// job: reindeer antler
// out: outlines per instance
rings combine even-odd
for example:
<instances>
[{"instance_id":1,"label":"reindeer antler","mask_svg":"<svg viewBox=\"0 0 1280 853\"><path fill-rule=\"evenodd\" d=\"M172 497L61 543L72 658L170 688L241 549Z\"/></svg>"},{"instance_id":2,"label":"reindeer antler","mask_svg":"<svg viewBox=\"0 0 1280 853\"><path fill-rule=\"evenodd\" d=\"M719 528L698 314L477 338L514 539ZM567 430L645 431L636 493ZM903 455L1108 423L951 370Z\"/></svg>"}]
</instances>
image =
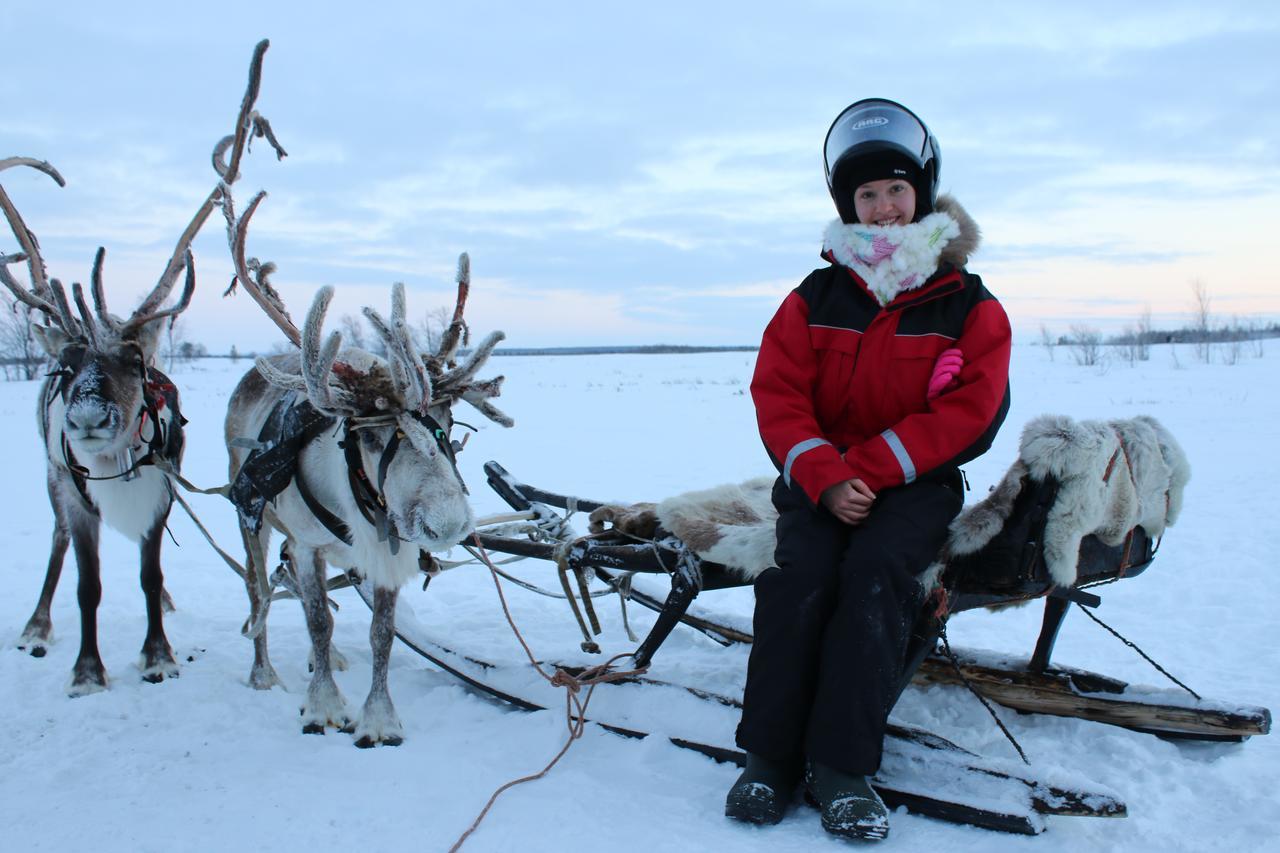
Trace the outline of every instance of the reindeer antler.
<instances>
[{"instance_id":1,"label":"reindeer antler","mask_svg":"<svg viewBox=\"0 0 1280 853\"><path fill-rule=\"evenodd\" d=\"M463 319L463 315L470 288L470 263L468 254L464 251L459 257L456 276L457 294L454 312L450 324L442 335L439 349L434 355L434 360L443 368L448 369L454 367L457 349L469 342L469 329Z\"/></svg>"},{"instance_id":2,"label":"reindeer antler","mask_svg":"<svg viewBox=\"0 0 1280 853\"><path fill-rule=\"evenodd\" d=\"M322 287L317 293L305 322L300 342L301 358L298 373L283 370L265 358L257 360L257 369L271 384L291 390L304 391L314 407L330 415L354 416L401 410L425 411L431 396L429 379L421 358L413 348L406 318L403 283L393 286L391 322L366 306L364 312L388 348L388 368L372 366L365 371L336 359L341 346L341 334L335 331L323 337L323 325L334 291L331 286Z\"/></svg>"},{"instance_id":3,"label":"reindeer antler","mask_svg":"<svg viewBox=\"0 0 1280 853\"><path fill-rule=\"evenodd\" d=\"M251 137L265 137L281 159L287 155L274 136L268 121L253 109L260 87L262 61L270 41L263 39L255 47L250 67L249 80L236 122L234 134L221 139L213 150L213 164L219 180L182 233L155 287L123 324L108 314L101 278L104 251L100 248L94 261L91 288L94 307L98 322L119 335L128 335L149 322L182 313L189 305L196 285L191 244L215 207L222 203L229 218L235 218L230 207L230 186L239 177L238 166ZM0 206L23 251L12 255L0 254L0 281L25 304L40 311L74 337L94 336L94 323L79 285L73 285L73 295L83 323L76 322L59 281L48 279L34 234L28 229L11 200L0 185ZM261 291L272 292L266 278L271 266L253 261L241 263L236 272L256 301L264 302ZM65 187L63 178L50 163L24 157L12 157L0 160L0 171L19 165L37 168ZM7 269L9 264L25 260L30 267L31 290L24 289ZM161 309L184 268L187 274L182 294L171 308ZM284 322L293 332L292 340L297 343L297 331L284 313ZM259 197L246 214L240 236L250 217ZM252 268L258 273L256 281L249 278L246 268ZM221 159L230 151L229 164Z\"/></svg>"},{"instance_id":4,"label":"reindeer antler","mask_svg":"<svg viewBox=\"0 0 1280 853\"><path fill-rule=\"evenodd\" d=\"M451 323L443 335L438 350L428 358L428 366L438 376L434 384L436 397L442 399L463 399L470 403L488 418L504 426L514 426L514 421L489 402L490 398L498 396L504 377L478 382L474 381L475 376L491 355L497 344L505 338L504 332L496 331L491 333L477 346L459 367L456 363L458 348L469 341L469 330L463 316L470 287L470 258L464 251L459 258L457 272L457 297Z\"/></svg>"},{"instance_id":5,"label":"reindeer antler","mask_svg":"<svg viewBox=\"0 0 1280 853\"><path fill-rule=\"evenodd\" d=\"M238 166L251 137L265 137L277 152L278 160L287 155L277 141L266 118L253 109L260 89L262 61L270 41L264 39L256 46L251 62L249 82L241 107L234 136L222 139L213 156L214 167L223 179L220 200L227 225L228 241L232 255L235 277L223 296L233 294L238 282L295 346L302 346L302 337L285 309L283 302L268 280L275 268L274 264L246 257L245 247L249 223L258 206L266 195L265 191L257 193L239 220L235 215L230 186L238 177ZM222 158L229 150L231 155L224 164Z\"/></svg>"},{"instance_id":6,"label":"reindeer antler","mask_svg":"<svg viewBox=\"0 0 1280 853\"><path fill-rule=\"evenodd\" d=\"M22 251L11 255L0 253L0 282L13 293L15 297L30 307L41 311L54 322L61 324L62 318L57 306L57 298L47 279L45 265L39 251L37 239L27 226L9 196L0 184L0 207ZM0 172L15 166L26 166L37 170L49 176L60 186L65 187L65 181L57 170L48 162L26 157L11 157L0 160ZM31 290L23 287L8 270L8 264L27 261ZM62 299L65 304L65 292Z\"/></svg>"},{"instance_id":7,"label":"reindeer antler","mask_svg":"<svg viewBox=\"0 0 1280 853\"><path fill-rule=\"evenodd\" d=\"M405 291L403 283L398 282L393 285L392 296L392 314L390 325L375 311L368 306L363 309L364 314L386 346L393 385L403 400L406 409L424 412L431 402L432 394L431 382L425 365L414 343L406 321L405 300Z\"/></svg>"},{"instance_id":8,"label":"reindeer antler","mask_svg":"<svg viewBox=\"0 0 1280 853\"><path fill-rule=\"evenodd\" d=\"M239 178L238 167L250 137L265 137L275 150L279 160L288 155L277 141L267 121L253 110L260 88L262 62L270 41L265 39L255 46L250 66L249 79L236 122L234 134L221 139L214 148L212 158L219 180L182 234L155 288L143 301L126 325L136 327L159 316L180 313L176 311L156 313L171 291L179 274L185 267L191 280L191 266L188 260L191 243L214 209L230 195L230 186ZM231 153L230 165L223 164L222 157L229 149ZM253 287L247 286L253 296Z\"/></svg>"},{"instance_id":9,"label":"reindeer antler","mask_svg":"<svg viewBox=\"0 0 1280 853\"><path fill-rule=\"evenodd\" d=\"M235 273L235 278L224 296L233 292L238 281L254 300L295 346L301 347L302 336L293 323L278 294L270 284L268 277L275 269L275 265L269 262L264 263L245 256L245 244L249 223L259 204L266 195L265 191L260 191L252 200L243 215L236 220L232 197L229 192L222 199L223 210L227 225L229 241Z\"/></svg>"}]
</instances>

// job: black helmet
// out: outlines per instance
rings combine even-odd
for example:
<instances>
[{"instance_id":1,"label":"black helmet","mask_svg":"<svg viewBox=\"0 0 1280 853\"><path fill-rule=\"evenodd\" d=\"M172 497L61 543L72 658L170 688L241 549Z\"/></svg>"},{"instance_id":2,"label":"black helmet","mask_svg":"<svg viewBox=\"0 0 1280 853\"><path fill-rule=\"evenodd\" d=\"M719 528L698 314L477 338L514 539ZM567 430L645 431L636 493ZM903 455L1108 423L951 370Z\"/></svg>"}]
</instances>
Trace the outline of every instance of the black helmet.
<instances>
[{"instance_id":1,"label":"black helmet","mask_svg":"<svg viewBox=\"0 0 1280 853\"><path fill-rule=\"evenodd\" d=\"M869 169L882 177L892 174L901 174L913 184L917 198L916 221L932 211L937 197L940 168L940 152L938 142L922 121L906 107L888 99L868 98L854 103L839 114L828 131L824 145L824 156L827 184L841 218L846 223L857 223L853 194L858 185L877 178L868 178Z\"/></svg>"}]
</instances>

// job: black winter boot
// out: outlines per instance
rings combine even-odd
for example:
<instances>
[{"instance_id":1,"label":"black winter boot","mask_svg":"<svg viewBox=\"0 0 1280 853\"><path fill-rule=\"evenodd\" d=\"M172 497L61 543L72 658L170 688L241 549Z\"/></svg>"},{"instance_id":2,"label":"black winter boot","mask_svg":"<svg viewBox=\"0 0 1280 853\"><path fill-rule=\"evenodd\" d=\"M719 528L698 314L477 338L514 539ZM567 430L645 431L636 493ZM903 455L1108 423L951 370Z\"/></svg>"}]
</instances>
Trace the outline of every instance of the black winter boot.
<instances>
[{"instance_id":1,"label":"black winter boot","mask_svg":"<svg viewBox=\"0 0 1280 853\"><path fill-rule=\"evenodd\" d=\"M779 762L747 752L747 763L745 769L728 793L725 806L725 815L736 820L756 824L775 824L780 821L800 779L802 764L800 759Z\"/></svg>"},{"instance_id":2,"label":"black winter boot","mask_svg":"<svg viewBox=\"0 0 1280 853\"><path fill-rule=\"evenodd\" d=\"M886 838L889 830L888 809L865 777L846 773L816 762L810 761L806 779L808 794L816 801L821 811L821 822L826 832L845 837L864 840L880 840Z\"/></svg>"}]
</instances>

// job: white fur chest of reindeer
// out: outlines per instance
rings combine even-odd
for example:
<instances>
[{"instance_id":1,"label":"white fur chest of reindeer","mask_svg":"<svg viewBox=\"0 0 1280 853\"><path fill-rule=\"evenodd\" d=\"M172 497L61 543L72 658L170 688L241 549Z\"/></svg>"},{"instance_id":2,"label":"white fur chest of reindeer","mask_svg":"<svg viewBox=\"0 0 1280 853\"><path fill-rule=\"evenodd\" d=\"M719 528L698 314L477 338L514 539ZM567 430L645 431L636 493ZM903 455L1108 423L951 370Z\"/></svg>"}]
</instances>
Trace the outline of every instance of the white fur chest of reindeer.
<instances>
[{"instance_id":1,"label":"white fur chest of reindeer","mask_svg":"<svg viewBox=\"0 0 1280 853\"><path fill-rule=\"evenodd\" d=\"M466 255L459 263L457 307L438 351L423 355L416 346L406 324L403 285L394 286L390 320L365 307L364 312L388 352L385 359L360 349L344 348L336 331L322 342L321 331L333 289L318 292L300 338L300 352L261 360L239 383L229 403L226 426L233 499L240 508L240 527L247 549L247 584L252 612L244 630L256 648L249 684L263 690L280 682L268 656L266 624L272 586L266 567L271 528L285 534L289 583L301 599L312 643L313 674L302 710L303 732L321 733L331 725L354 733L357 746L400 743L404 734L387 687L387 665L394 632L395 605L400 587L418 573L421 553L449 549L473 531L474 517L454 458L452 404L465 399L494 421L509 427L513 422L488 401L499 393L501 378L480 382L474 377L503 336L495 331L459 365L455 358L466 334L461 315L470 283ZM373 588L374 605L370 634L373 662L372 684L360 715L354 721L332 676L332 618L327 604L326 565L354 571ZM283 436L275 426L292 418L309 423L307 435L279 459ZM259 476L254 462L273 452L268 473Z\"/></svg>"}]
</instances>

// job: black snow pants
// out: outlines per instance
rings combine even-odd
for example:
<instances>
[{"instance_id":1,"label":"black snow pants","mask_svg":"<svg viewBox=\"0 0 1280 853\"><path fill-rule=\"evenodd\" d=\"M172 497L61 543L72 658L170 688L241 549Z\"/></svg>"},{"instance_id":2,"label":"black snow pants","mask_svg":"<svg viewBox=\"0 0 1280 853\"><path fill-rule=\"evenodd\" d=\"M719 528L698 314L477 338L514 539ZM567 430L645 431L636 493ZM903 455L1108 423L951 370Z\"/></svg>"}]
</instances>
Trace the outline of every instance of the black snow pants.
<instances>
[{"instance_id":1,"label":"black snow pants","mask_svg":"<svg viewBox=\"0 0 1280 853\"><path fill-rule=\"evenodd\" d=\"M813 508L794 495L779 478L772 493L778 511L776 565L759 575L755 583L754 642L749 661L743 712L736 739L739 748L780 762L802 756L853 775L870 775L878 771L888 715L900 692L909 638L926 596L917 578L928 568L946 538L947 526L963 506L959 473L951 473L880 492L867 519L855 527L839 521L823 507Z\"/></svg>"}]
</instances>

